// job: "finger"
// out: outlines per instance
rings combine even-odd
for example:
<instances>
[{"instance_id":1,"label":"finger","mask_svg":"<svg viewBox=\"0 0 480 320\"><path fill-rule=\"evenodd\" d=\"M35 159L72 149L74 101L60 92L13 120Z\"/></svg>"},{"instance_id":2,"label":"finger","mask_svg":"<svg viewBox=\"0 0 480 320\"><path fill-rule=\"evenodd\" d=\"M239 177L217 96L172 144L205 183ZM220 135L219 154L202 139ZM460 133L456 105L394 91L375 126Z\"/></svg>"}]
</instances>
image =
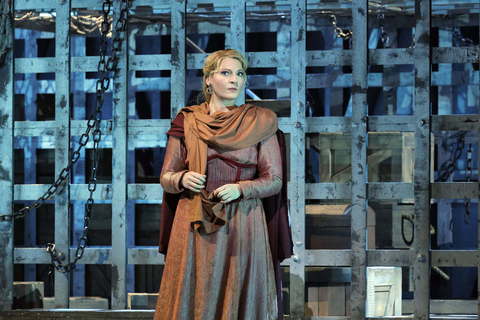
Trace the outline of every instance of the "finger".
<instances>
[{"instance_id":1,"label":"finger","mask_svg":"<svg viewBox=\"0 0 480 320\"><path fill-rule=\"evenodd\" d=\"M206 176L195 172L192 172L192 177L193 177L200 180L204 182L206 181Z\"/></svg>"},{"instance_id":2,"label":"finger","mask_svg":"<svg viewBox=\"0 0 480 320\"><path fill-rule=\"evenodd\" d=\"M219 191L218 195L220 198L224 198L225 197L229 194L228 190L224 190L220 192Z\"/></svg>"},{"instance_id":3,"label":"finger","mask_svg":"<svg viewBox=\"0 0 480 320\"><path fill-rule=\"evenodd\" d=\"M204 187L198 188L194 187L190 187L189 189L194 192L198 193L202 191L200 190Z\"/></svg>"},{"instance_id":4,"label":"finger","mask_svg":"<svg viewBox=\"0 0 480 320\"><path fill-rule=\"evenodd\" d=\"M191 183L187 184L192 188L200 189L206 187L202 184L189 182Z\"/></svg>"},{"instance_id":5,"label":"finger","mask_svg":"<svg viewBox=\"0 0 480 320\"><path fill-rule=\"evenodd\" d=\"M217 188L214 192L214 196L220 197L219 196L220 192L223 191L224 187L221 187Z\"/></svg>"},{"instance_id":6,"label":"finger","mask_svg":"<svg viewBox=\"0 0 480 320\"><path fill-rule=\"evenodd\" d=\"M205 181L201 180L198 178L192 177L190 181L191 181L191 183L197 184L199 185L203 185Z\"/></svg>"}]
</instances>

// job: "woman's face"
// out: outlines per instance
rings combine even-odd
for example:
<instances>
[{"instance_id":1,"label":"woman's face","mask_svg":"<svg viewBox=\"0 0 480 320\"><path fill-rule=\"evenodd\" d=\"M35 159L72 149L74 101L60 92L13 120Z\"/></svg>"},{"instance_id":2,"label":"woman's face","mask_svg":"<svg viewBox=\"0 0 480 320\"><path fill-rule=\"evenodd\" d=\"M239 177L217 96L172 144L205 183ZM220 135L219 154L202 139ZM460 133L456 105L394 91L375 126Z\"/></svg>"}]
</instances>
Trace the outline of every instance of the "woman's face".
<instances>
[{"instance_id":1,"label":"woman's face","mask_svg":"<svg viewBox=\"0 0 480 320\"><path fill-rule=\"evenodd\" d=\"M206 84L211 86L214 92L212 95L211 99L217 99L222 101L225 106L230 106L235 104L235 101L240 94L240 92L245 82L245 72L242 67L240 62L238 60L231 58L226 58L221 62L219 71L213 74L206 79Z\"/></svg>"}]
</instances>

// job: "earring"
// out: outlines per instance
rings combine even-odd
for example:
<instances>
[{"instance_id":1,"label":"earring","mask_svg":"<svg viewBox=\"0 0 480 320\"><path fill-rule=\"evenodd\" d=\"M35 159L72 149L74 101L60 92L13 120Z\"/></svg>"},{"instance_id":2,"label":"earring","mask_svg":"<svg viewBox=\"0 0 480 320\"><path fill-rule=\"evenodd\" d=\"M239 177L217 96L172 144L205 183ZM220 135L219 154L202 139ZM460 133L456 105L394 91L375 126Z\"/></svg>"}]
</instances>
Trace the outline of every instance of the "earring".
<instances>
[{"instance_id":1,"label":"earring","mask_svg":"<svg viewBox=\"0 0 480 320\"><path fill-rule=\"evenodd\" d=\"M207 89L206 90L208 94L212 95L214 93L212 88L211 85L208 85Z\"/></svg>"}]
</instances>

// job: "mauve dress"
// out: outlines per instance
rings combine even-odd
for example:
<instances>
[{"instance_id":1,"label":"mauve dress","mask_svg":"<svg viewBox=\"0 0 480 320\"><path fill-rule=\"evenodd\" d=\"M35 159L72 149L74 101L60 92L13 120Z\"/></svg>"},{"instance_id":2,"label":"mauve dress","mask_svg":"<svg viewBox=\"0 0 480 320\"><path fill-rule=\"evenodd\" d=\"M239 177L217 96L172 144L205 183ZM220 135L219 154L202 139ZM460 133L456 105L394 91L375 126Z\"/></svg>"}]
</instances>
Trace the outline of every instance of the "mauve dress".
<instances>
[{"instance_id":1,"label":"mauve dress","mask_svg":"<svg viewBox=\"0 0 480 320\"><path fill-rule=\"evenodd\" d=\"M191 228L188 197L191 191L179 189L180 179L187 170L185 140L170 136L160 180L165 191L171 193L182 193L175 215L154 319L183 320L248 320L265 320L278 319L275 277L268 240L268 231L261 199L278 193L282 186L282 173L280 152L276 134L258 144L244 149L231 151L208 147L207 179L206 188L208 194L224 184L235 183L237 168L214 155L219 155L244 164L252 164L254 168L241 168L240 183L243 195L240 201L226 204L227 224L214 233L206 235L195 232ZM258 169L258 178L253 179Z\"/></svg>"}]
</instances>

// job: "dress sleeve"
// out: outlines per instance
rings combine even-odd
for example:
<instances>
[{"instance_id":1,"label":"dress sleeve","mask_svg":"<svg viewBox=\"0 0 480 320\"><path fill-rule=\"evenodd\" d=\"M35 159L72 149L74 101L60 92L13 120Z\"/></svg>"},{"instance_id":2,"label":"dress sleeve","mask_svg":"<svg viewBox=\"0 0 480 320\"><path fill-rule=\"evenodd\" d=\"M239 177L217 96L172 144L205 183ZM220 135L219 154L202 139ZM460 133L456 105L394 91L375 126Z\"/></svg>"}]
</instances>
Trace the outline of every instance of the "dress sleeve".
<instances>
[{"instance_id":1,"label":"dress sleeve","mask_svg":"<svg viewBox=\"0 0 480 320\"><path fill-rule=\"evenodd\" d=\"M166 153L162 170L160 177L160 183L165 191L169 193L176 194L181 193L184 189L180 187L180 182L183 176L188 170L186 164L186 147L182 144L181 139L175 136L170 136L168 141Z\"/></svg>"},{"instance_id":2,"label":"dress sleeve","mask_svg":"<svg viewBox=\"0 0 480 320\"><path fill-rule=\"evenodd\" d=\"M257 162L258 178L254 180L244 181L237 182L240 186L244 201L245 200L255 198L263 198L274 195L279 193L282 187L282 164L279 146L276 133L269 138L261 141L258 150L258 158Z\"/></svg>"}]
</instances>

